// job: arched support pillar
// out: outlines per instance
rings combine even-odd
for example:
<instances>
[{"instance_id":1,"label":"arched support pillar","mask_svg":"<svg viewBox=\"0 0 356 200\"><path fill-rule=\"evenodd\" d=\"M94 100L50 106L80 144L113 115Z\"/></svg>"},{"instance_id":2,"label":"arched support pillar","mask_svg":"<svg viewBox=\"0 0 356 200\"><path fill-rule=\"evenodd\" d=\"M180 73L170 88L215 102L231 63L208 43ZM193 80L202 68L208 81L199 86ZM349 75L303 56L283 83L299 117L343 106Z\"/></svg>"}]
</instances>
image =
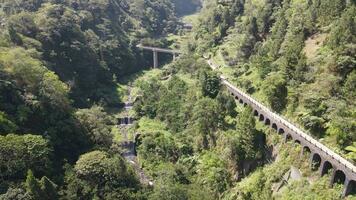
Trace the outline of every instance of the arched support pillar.
<instances>
[{"instance_id":1,"label":"arched support pillar","mask_svg":"<svg viewBox=\"0 0 356 200\"><path fill-rule=\"evenodd\" d=\"M273 123L272 126L273 129L278 130L277 124L275 123Z\"/></svg>"},{"instance_id":2,"label":"arched support pillar","mask_svg":"<svg viewBox=\"0 0 356 200\"><path fill-rule=\"evenodd\" d=\"M305 154L310 155L311 153L311 151L309 147L307 146L303 146L301 152L300 156L303 156Z\"/></svg>"},{"instance_id":3,"label":"arched support pillar","mask_svg":"<svg viewBox=\"0 0 356 200\"><path fill-rule=\"evenodd\" d=\"M286 143L293 140L292 136L291 135L287 133L288 134L284 134L284 142Z\"/></svg>"},{"instance_id":4,"label":"arched support pillar","mask_svg":"<svg viewBox=\"0 0 356 200\"><path fill-rule=\"evenodd\" d=\"M349 180L347 177L344 184L344 188L342 194L342 198L346 197L348 195L355 195L356 193L356 180Z\"/></svg>"},{"instance_id":5,"label":"arched support pillar","mask_svg":"<svg viewBox=\"0 0 356 200\"><path fill-rule=\"evenodd\" d=\"M310 159L311 161L311 169L315 171L318 169L319 169L320 165L321 165L322 159L319 154L315 153L313 154L312 154Z\"/></svg>"},{"instance_id":6,"label":"arched support pillar","mask_svg":"<svg viewBox=\"0 0 356 200\"><path fill-rule=\"evenodd\" d=\"M320 171L320 176L323 176L329 172L329 171L334 169L333 165L328 161L324 161L321 166Z\"/></svg>"},{"instance_id":7,"label":"arched support pillar","mask_svg":"<svg viewBox=\"0 0 356 200\"><path fill-rule=\"evenodd\" d=\"M335 183L341 184L345 184L346 180L346 176L344 172L340 170L336 169L334 169L331 177L330 184L331 188Z\"/></svg>"},{"instance_id":8,"label":"arched support pillar","mask_svg":"<svg viewBox=\"0 0 356 200\"><path fill-rule=\"evenodd\" d=\"M259 121L264 121L264 115L260 114L259 119Z\"/></svg>"},{"instance_id":9,"label":"arched support pillar","mask_svg":"<svg viewBox=\"0 0 356 200\"><path fill-rule=\"evenodd\" d=\"M265 123L264 124L268 126L271 124L270 119L266 118Z\"/></svg>"},{"instance_id":10,"label":"arched support pillar","mask_svg":"<svg viewBox=\"0 0 356 200\"><path fill-rule=\"evenodd\" d=\"M281 129L278 129L278 133L280 134L284 134L285 132L283 128L279 128Z\"/></svg>"}]
</instances>

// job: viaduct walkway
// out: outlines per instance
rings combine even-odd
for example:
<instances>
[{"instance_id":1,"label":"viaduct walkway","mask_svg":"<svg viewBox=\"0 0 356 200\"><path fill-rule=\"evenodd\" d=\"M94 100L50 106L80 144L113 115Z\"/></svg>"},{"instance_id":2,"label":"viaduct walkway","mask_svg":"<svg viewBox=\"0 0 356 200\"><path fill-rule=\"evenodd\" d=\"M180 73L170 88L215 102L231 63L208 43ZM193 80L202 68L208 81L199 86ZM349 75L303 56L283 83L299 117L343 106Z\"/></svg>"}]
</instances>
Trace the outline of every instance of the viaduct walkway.
<instances>
[{"instance_id":1,"label":"viaduct walkway","mask_svg":"<svg viewBox=\"0 0 356 200\"><path fill-rule=\"evenodd\" d=\"M351 193L356 195L356 166L340 156L321 143L292 124L282 117L260 103L230 83L227 78L221 75L220 78L223 85L227 87L228 91L234 96L237 101L245 106L250 105L253 109L253 114L266 125L276 130L279 134L283 135L285 141L292 140L302 146L302 153L306 152L310 152L311 157L310 158L311 165L314 170L319 170L320 177L330 172L332 173L330 183L331 187L335 183L340 183L345 185L341 196L344 197ZM137 47L145 50L149 50L153 52L154 67L158 66L157 52L160 52L173 54L175 60L176 55L180 54L180 52L175 50L151 47L139 45ZM211 60L206 58L208 65L214 70L218 68Z\"/></svg>"},{"instance_id":2,"label":"viaduct walkway","mask_svg":"<svg viewBox=\"0 0 356 200\"><path fill-rule=\"evenodd\" d=\"M255 116L266 125L276 130L279 134L283 135L285 141L292 140L302 146L302 153L306 151L310 152L311 157L310 159L313 170L319 170L320 176L327 174L330 170L332 174L330 182L331 187L335 182L344 184L344 188L341 196L344 197L351 193L356 195L356 167L351 163L334 152L295 126L254 99L250 96L231 84L225 76L220 76L223 85L226 86L231 95L233 95L237 101L245 106L248 105L252 107ZM209 58L207 62L213 70L217 68Z\"/></svg>"}]
</instances>

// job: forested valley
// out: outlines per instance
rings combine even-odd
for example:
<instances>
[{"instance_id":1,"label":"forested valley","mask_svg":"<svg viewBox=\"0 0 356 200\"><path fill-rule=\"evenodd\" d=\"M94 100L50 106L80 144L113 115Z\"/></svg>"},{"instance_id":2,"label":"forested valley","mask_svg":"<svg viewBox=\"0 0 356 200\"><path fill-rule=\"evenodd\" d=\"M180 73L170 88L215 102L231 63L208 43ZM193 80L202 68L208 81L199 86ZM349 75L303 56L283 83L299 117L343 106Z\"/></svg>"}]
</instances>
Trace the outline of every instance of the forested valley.
<instances>
[{"instance_id":1,"label":"forested valley","mask_svg":"<svg viewBox=\"0 0 356 200\"><path fill-rule=\"evenodd\" d=\"M221 82L220 75L224 75L236 86L303 129L314 138L354 164L356 163L356 2L352 0L50 0L0 0L0 200L113 199L172 200L247 199L356 199L355 187L347 197L342 197L343 183L330 184L331 170L322 178L311 162L308 152L301 154L302 147L291 142L284 142L284 138L255 118L251 107L238 104ZM138 48L139 44L156 47L177 48L181 53L177 59L172 60L171 55L159 54L160 68L152 69L152 53ZM126 149L129 140L134 146L135 162L128 159ZM119 121L128 114L134 121L132 125L122 126ZM209 66L207 59L219 66L214 70ZM185 28L188 23L193 29Z\"/></svg>"}]
</instances>

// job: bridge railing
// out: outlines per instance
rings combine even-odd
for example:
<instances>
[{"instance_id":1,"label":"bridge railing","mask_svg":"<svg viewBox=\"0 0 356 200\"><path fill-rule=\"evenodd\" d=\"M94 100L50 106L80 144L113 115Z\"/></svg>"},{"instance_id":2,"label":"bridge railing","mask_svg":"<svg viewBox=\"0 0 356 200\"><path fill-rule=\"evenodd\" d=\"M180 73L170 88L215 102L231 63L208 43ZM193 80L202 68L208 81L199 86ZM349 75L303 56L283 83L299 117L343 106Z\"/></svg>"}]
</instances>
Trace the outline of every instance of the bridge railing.
<instances>
[{"instance_id":1,"label":"bridge railing","mask_svg":"<svg viewBox=\"0 0 356 200\"><path fill-rule=\"evenodd\" d=\"M154 51L166 53L176 54L180 54L181 52L177 50L164 48L154 47L148 46L144 46L140 44L135 47L137 47L142 49Z\"/></svg>"},{"instance_id":2,"label":"bridge railing","mask_svg":"<svg viewBox=\"0 0 356 200\"><path fill-rule=\"evenodd\" d=\"M224 76L220 76L220 77L223 81L223 83L235 91L248 100L257 107L261 110L267 113L276 121L283 124L284 125L306 140L308 142L315 146L335 160L349 169L353 172L356 173L356 167L351 163L347 160L335 153L327 147L316 140L309 135L305 133L295 126L279 115L275 113L248 95L247 94L231 84L227 80Z\"/></svg>"}]
</instances>

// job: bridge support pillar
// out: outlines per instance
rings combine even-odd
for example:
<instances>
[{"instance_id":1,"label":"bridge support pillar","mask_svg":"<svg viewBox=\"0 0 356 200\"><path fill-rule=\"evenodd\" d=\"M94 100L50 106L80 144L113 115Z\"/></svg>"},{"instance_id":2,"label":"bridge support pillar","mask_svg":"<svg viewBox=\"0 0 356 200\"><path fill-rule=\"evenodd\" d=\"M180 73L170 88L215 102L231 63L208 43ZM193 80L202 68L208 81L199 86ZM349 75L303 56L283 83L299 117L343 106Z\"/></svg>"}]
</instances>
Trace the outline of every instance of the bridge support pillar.
<instances>
[{"instance_id":1,"label":"bridge support pillar","mask_svg":"<svg viewBox=\"0 0 356 200\"><path fill-rule=\"evenodd\" d=\"M342 198L343 198L351 194L352 195L356 194L356 180L352 180L346 177L344 184L344 188L342 194Z\"/></svg>"},{"instance_id":2,"label":"bridge support pillar","mask_svg":"<svg viewBox=\"0 0 356 200\"><path fill-rule=\"evenodd\" d=\"M153 50L153 68L158 68L158 52L155 50Z\"/></svg>"},{"instance_id":3,"label":"bridge support pillar","mask_svg":"<svg viewBox=\"0 0 356 200\"><path fill-rule=\"evenodd\" d=\"M332 172L331 179L329 183L329 187L333 187L334 183L334 181L336 174L337 169L335 167Z\"/></svg>"},{"instance_id":4,"label":"bridge support pillar","mask_svg":"<svg viewBox=\"0 0 356 200\"><path fill-rule=\"evenodd\" d=\"M300 153L300 158L303 158L304 152L304 148L303 145Z\"/></svg>"},{"instance_id":5,"label":"bridge support pillar","mask_svg":"<svg viewBox=\"0 0 356 200\"><path fill-rule=\"evenodd\" d=\"M350 181L348 178L346 178L344 184L342 194L342 198L346 197L351 191L351 187L349 187Z\"/></svg>"}]
</instances>

